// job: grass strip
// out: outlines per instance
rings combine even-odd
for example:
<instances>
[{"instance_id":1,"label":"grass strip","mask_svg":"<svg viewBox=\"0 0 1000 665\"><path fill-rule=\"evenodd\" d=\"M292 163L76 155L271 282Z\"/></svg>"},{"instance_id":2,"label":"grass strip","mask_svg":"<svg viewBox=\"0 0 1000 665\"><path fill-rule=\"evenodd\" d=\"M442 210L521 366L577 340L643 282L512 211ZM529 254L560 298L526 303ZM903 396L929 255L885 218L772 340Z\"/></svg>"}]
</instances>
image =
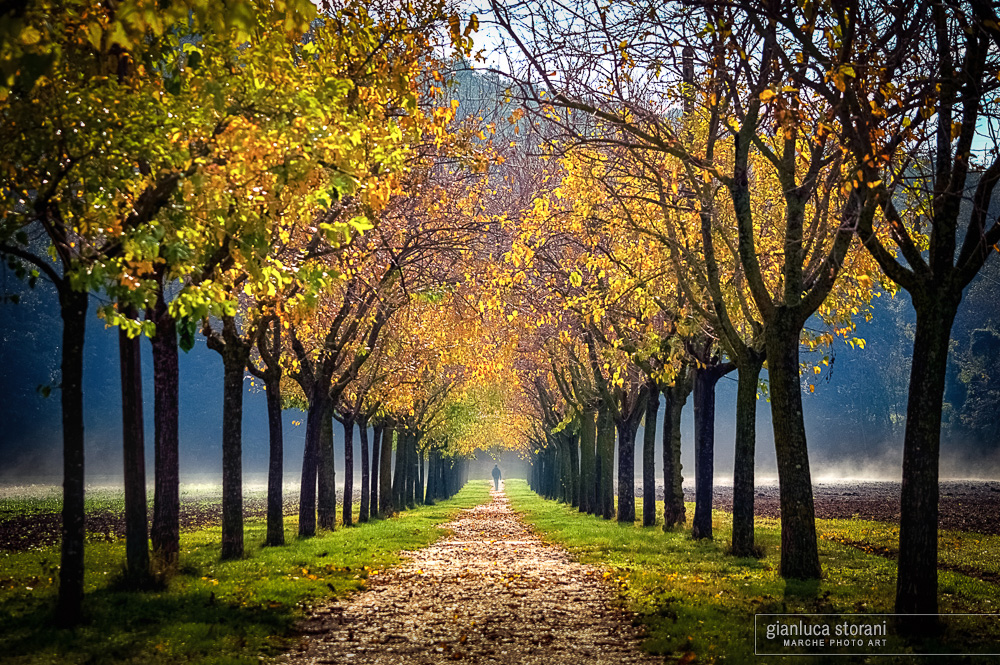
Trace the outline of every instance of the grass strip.
<instances>
[{"instance_id":1,"label":"grass strip","mask_svg":"<svg viewBox=\"0 0 1000 665\"><path fill-rule=\"evenodd\" d=\"M665 532L658 526L623 525L580 513L573 507L537 496L523 481L509 480L505 485L513 506L543 539L565 546L579 561L604 567L607 580L617 588L619 601L645 625L648 637L643 649L684 662L714 663L913 662L912 656L859 658L829 655L815 658L796 656L762 658L754 655L754 615L758 613L892 613L895 591L896 567L893 560L839 540L882 542L892 537L892 530L883 524L851 520L819 520L817 526L824 579L810 582L783 580L778 573L780 554L780 525L776 519L757 519L755 537L766 553L762 559L736 558L725 554L731 535L731 513L713 511L714 540L692 540L689 527ZM1000 596L1000 586L947 569L939 573L941 613L995 613ZM1000 541L973 534L957 539L952 531L942 537L960 543L961 564L989 569L995 566ZM991 649L1000 643L999 621L993 621L990 632L942 636L935 639L969 653ZM948 663L963 662L964 658L948 658ZM955 557L954 548L941 556ZM688 505L687 515L693 516L693 504Z\"/></svg>"},{"instance_id":2,"label":"grass strip","mask_svg":"<svg viewBox=\"0 0 1000 665\"><path fill-rule=\"evenodd\" d=\"M293 642L293 626L310 604L342 597L361 588L368 577L400 562L400 552L425 547L445 533L439 526L461 510L489 500L487 481L472 481L450 500L402 512L397 517L298 539L296 518L286 518L286 547L264 548L265 522L255 521L246 524L247 557L239 561L220 562L221 527L215 526L181 534L180 568L164 591L139 593L117 589L124 552L124 541L87 544L85 622L73 630L57 630L49 624L57 589L59 553L56 547L0 555L0 660L8 664L75 663L133 663L145 665L191 662L218 664L247 664L278 654Z\"/></svg>"}]
</instances>

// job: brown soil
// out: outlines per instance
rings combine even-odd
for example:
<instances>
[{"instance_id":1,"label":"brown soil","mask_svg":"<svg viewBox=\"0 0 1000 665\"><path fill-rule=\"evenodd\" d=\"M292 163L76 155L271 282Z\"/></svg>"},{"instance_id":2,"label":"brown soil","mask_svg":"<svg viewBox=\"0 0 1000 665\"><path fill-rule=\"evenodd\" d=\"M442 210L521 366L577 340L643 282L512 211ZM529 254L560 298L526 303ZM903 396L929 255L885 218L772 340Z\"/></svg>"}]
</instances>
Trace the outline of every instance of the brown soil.
<instances>
[{"instance_id":1,"label":"brown soil","mask_svg":"<svg viewBox=\"0 0 1000 665\"><path fill-rule=\"evenodd\" d=\"M813 487L816 517L823 519L864 519L898 524L900 512L900 483L886 481L859 481L850 483L817 483ZM1000 483L988 481L942 481L940 485L939 528L945 530L956 530L990 534L1000 534ZM757 486L755 498L755 515L776 518L780 516L778 486ZM715 508L730 511L732 507L732 486L715 487L713 502ZM693 492L685 491L686 500L694 500Z\"/></svg>"},{"instance_id":2,"label":"brown soil","mask_svg":"<svg viewBox=\"0 0 1000 665\"><path fill-rule=\"evenodd\" d=\"M445 526L453 533L425 549L407 554L411 562L369 579L369 589L347 604L319 607L301 627L302 639L299 648L279 660L297 665L306 663L427 664L456 660L473 663L564 664L633 664L662 662L639 651L639 633L628 617L612 607L613 593L603 581L601 570L574 562L564 549L543 543L517 518L502 490L492 493L492 501L462 512L458 518Z\"/></svg>"},{"instance_id":3,"label":"brown soil","mask_svg":"<svg viewBox=\"0 0 1000 665\"><path fill-rule=\"evenodd\" d=\"M21 514L5 508L0 501L0 551L23 551L37 548L54 546L60 543L62 518L60 513L48 512ZM181 531L196 530L221 524L221 499L218 494L198 496L181 501L179 516ZM108 510L93 510L86 514L87 539L91 541L111 541L125 538L125 521L123 512ZM244 500L244 519L266 519L266 498L261 496L246 496ZM285 496L283 511L285 515L297 515L297 497ZM150 521L152 518L152 504L147 511Z\"/></svg>"}]
</instances>

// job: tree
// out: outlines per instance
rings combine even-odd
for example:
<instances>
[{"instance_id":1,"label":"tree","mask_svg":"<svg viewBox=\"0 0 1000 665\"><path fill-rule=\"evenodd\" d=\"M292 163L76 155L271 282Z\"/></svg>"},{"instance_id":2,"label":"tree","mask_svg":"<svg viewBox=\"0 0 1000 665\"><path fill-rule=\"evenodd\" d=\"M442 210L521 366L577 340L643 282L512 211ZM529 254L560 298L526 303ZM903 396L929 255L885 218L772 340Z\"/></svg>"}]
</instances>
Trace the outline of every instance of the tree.
<instances>
[{"instance_id":1,"label":"tree","mask_svg":"<svg viewBox=\"0 0 1000 665\"><path fill-rule=\"evenodd\" d=\"M936 613L938 470L942 405L950 332L965 289L991 255L1000 237L1000 224L988 222L989 205L1000 176L1000 160L994 150L975 155L976 140L985 138L983 119L994 114L1000 67L1000 30L995 6L985 2L975 1L942 5L929 3L877 5L866 2L849 8L825 3L786 15L771 11L748 22L759 32L768 22L788 34L801 64L795 65L784 57L777 62L790 81L822 99L833 113L829 129L842 139L857 169L851 186L871 192L881 215L862 217L856 232L888 278L909 292L916 316L904 445L896 612L905 613ZM973 201L966 218L960 206L963 198Z\"/></svg>"},{"instance_id":2,"label":"tree","mask_svg":"<svg viewBox=\"0 0 1000 665\"><path fill-rule=\"evenodd\" d=\"M733 15L729 6L669 7L662 11L616 6L609 22L607 13L554 11L548 3L531 3L513 8L492 4L495 16L519 57L511 67L519 89L537 111L557 123L565 140L632 148L676 157L705 182L718 181L728 193L738 229L735 251L753 301L762 318L782 504L782 576L815 579L820 573L799 379L799 338L806 320L824 304L848 255L855 227L876 212L867 190L841 188L847 178L841 145L827 133L810 131L825 119L825 108L792 102L772 104L784 78L773 64L781 51L776 32L753 33ZM663 111L683 104L676 94L683 76L668 64L678 62L677 42L691 44L695 68L706 81L718 81L718 88L706 96L706 110L724 121L720 127L734 141L732 169L725 169L709 154L688 150ZM780 184L777 214L754 214L750 154L761 154L764 167ZM615 131L580 131L593 128L575 118L581 112ZM774 243L785 248L779 255L768 250ZM555 53L544 45L562 44Z\"/></svg>"}]
</instances>

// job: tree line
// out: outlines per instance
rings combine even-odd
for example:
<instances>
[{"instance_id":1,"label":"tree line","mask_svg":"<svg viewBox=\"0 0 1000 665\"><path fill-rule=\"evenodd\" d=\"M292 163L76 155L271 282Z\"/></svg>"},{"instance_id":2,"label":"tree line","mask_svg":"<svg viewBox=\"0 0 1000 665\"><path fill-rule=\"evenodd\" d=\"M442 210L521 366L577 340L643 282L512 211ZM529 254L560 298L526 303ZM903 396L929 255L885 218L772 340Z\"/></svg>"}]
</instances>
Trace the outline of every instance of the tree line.
<instances>
[{"instance_id":1,"label":"tree line","mask_svg":"<svg viewBox=\"0 0 1000 665\"><path fill-rule=\"evenodd\" d=\"M79 622L83 605L84 495L83 369L84 337L94 296L100 294L98 317L119 329L126 517L126 582L141 589L177 570L179 554L179 350L189 351L199 333L223 360L222 559L243 557L242 414L246 377L261 382L267 397L269 448L266 545L283 545L281 409L297 406L307 412L297 531L304 538L334 527L339 507L345 526L353 523L355 426L361 437L360 521L454 495L467 477L462 444L481 409L480 398L468 391L472 377L489 382L488 355L468 361L470 340L483 325L458 276L482 258L483 198L490 153L482 116L451 101L449 83L470 53L476 17L462 19L445 3L346 2L238 3L221 14L201 2L177 2L155 9L128 2L94 10L70 5L51 16L43 3L30 3L5 20L0 108L4 150L0 251L12 271L33 287L40 279L56 287L62 327L60 384L64 469L61 562L56 618L65 626ZM152 527L147 530L141 338L149 338L153 354L154 456ZM334 420L344 425L346 490L338 507L333 450Z\"/></svg>"},{"instance_id":2,"label":"tree line","mask_svg":"<svg viewBox=\"0 0 1000 665\"><path fill-rule=\"evenodd\" d=\"M829 359L811 367L802 362L800 348L821 349L839 335L856 345L854 319L866 315L872 295L905 289L916 313L903 445L901 516L896 612L933 614L937 607L937 521L940 431L949 339L965 289L998 247L1000 226L990 206L1000 173L993 120L1000 86L1000 27L994 5L986 2L937 3L709 2L691 3L491 3L491 21L502 35L503 75L546 145L538 176L547 186L517 228L508 263L510 292L531 305L530 328L538 334L521 383L535 403L535 487L610 518L611 466L618 434L619 519L631 522L635 425L646 417L643 457L644 509L653 497L652 432L661 393L667 403L663 437L666 526L681 521L676 409L690 396L694 401L696 505L692 535L710 538L714 388L720 376L737 371L732 553L753 555L754 416L760 371L765 365L780 489L782 576L809 579L821 576L802 399Z\"/></svg>"}]
</instances>

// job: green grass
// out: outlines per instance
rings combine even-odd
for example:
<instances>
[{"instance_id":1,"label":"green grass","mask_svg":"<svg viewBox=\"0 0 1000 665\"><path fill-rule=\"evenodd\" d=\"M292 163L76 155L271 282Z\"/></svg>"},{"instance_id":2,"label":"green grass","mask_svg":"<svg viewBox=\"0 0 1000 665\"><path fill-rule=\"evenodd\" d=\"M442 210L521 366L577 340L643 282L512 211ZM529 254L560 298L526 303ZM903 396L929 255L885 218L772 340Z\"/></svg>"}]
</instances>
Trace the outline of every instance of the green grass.
<instances>
[{"instance_id":1,"label":"green grass","mask_svg":"<svg viewBox=\"0 0 1000 665\"><path fill-rule=\"evenodd\" d=\"M463 509L489 500L486 481L471 482L451 500L401 513L398 517L297 539L295 518L285 518L287 547L261 548L266 527L260 520L246 524L247 553L243 560L224 562L219 561L221 528L215 527L182 533L179 572L162 592L134 593L115 589L124 555L123 541L87 544L85 622L73 630L56 630L49 625L57 588L59 553L57 547L0 555L0 661L13 664L62 663L140 663L144 665L189 662L229 664L258 663L260 658L275 655L290 644L290 630L311 603L343 596L361 588L366 578L400 562L399 551L424 547L444 534L439 526Z\"/></svg>"},{"instance_id":2,"label":"green grass","mask_svg":"<svg viewBox=\"0 0 1000 665\"><path fill-rule=\"evenodd\" d=\"M892 613L895 588L895 561L834 538L887 546L893 535L888 525L850 520L818 520L819 546L824 578L817 582L785 581L779 576L780 530L777 520L757 519L756 539L766 552L762 559L736 558L725 554L731 535L731 514L716 510L713 514L714 541L694 541L690 536L690 526L665 533L660 526L644 528L583 515L569 506L537 497L522 480L505 484L514 508L547 540L563 545L579 560L606 568L605 576L617 589L620 601L647 626L646 650L700 662L740 663L783 662L912 662L912 657L855 659L841 656L811 657L759 657L754 655L754 615L758 613ZM1000 586L955 572L940 571L940 613L997 613ZM956 552L942 552L942 558L951 557L976 570L996 569L1000 547L1000 538L950 533L942 537L960 543ZM947 634L923 645L901 644L900 649L948 648L960 652L995 652L1000 636L1000 621L990 620L989 628L958 636ZM693 504L688 504L688 517L693 516ZM637 514L641 516L641 501L637 501ZM949 658L947 662L961 662L961 658Z\"/></svg>"}]
</instances>

